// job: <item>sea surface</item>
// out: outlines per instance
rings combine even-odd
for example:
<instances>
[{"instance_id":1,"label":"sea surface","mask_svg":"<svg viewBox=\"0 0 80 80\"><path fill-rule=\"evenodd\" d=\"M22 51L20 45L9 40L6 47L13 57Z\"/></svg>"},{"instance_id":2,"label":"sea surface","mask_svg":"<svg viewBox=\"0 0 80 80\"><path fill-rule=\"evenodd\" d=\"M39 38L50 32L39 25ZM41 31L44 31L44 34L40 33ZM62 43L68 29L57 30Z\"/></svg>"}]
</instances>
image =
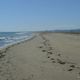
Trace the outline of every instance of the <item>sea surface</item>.
<instances>
[{"instance_id":1,"label":"sea surface","mask_svg":"<svg viewBox=\"0 0 80 80\"><path fill-rule=\"evenodd\" d=\"M14 44L18 42L23 41L29 39L33 37L33 33L31 32L0 32L0 48L2 48L6 46Z\"/></svg>"}]
</instances>

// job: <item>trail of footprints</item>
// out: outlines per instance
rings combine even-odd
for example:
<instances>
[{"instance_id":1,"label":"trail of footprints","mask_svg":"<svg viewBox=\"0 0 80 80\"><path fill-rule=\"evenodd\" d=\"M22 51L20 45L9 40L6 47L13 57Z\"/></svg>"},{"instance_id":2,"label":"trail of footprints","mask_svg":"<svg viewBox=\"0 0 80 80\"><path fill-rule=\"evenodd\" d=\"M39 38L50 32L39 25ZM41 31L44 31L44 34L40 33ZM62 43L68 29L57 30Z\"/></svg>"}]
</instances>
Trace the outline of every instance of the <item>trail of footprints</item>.
<instances>
[{"instance_id":1,"label":"trail of footprints","mask_svg":"<svg viewBox=\"0 0 80 80\"><path fill-rule=\"evenodd\" d=\"M70 62L69 59L66 58L66 56L63 57L63 54L62 53L59 53L59 51L57 52L57 50L55 50L55 48L52 47L50 44L50 43L48 39L46 39L42 34L41 37L43 39L43 43L42 43L43 45L39 46L38 48L40 48L42 50L42 52L44 52L47 53L47 57L52 63L54 63L54 64L59 64L65 67L67 67L66 71L68 71L68 72L74 72L74 69L76 72L78 76L78 78L80 79L80 66L77 64L73 62ZM62 67L63 68L63 67ZM64 70L64 69L63 70Z\"/></svg>"},{"instance_id":2,"label":"trail of footprints","mask_svg":"<svg viewBox=\"0 0 80 80\"><path fill-rule=\"evenodd\" d=\"M69 72L73 72L75 69L78 74L78 77L80 79L80 66L78 64L71 62L67 60L66 56L65 59L63 59L63 55L61 53L57 52L57 50L55 50L55 48L52 47L50 44L49 40L47 39L43 35L41 35L42 40L43 39L43 43L42 43L43 45L40 46L38 48L42 50L42 52L46 53L47 57L53 64L59 64L65 67L67 66L68 68L65 70ZM15 80L17 77L13 78L13 74L12 74L13 72L10 72L9 68L13 65L9 62L10 60L7 59L7 58L5 58L6 54L5 54L6 52L0 52L0 65L3 65L2 67L0 67L0 80L1 80L2 77L3 77L3 80ZM29 77L28 79L23 79L23 80L31 80L30 78L32 77ZM13 71L16 71L16 70L13 70ZM5 60L3 60L4 58ZM4 69L6 69L4 70ZM11 65L11 66L10 65ZM14 72L15 73L15 72ZM33 76L32 76L33 77Z\"/></svg>"}]
</instances>

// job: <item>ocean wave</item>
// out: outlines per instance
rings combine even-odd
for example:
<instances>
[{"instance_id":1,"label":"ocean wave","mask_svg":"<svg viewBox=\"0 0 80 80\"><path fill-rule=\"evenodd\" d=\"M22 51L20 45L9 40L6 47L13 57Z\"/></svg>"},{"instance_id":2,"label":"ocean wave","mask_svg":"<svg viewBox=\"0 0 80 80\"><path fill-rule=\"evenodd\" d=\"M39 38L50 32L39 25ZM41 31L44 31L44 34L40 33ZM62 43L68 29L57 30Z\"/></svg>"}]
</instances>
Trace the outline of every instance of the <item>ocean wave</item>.
<instances>
[{"instance_id":1,"label":"ocean wave","mask_svg":"<svg viewBox=\"0 0 80 80\"><path fill-rule=\"evenodd\" d=\"M7 38L5 37L0 37L0 40L5 40Z\"/></svg>"},{"instance_id":2,"label":"ocean wave","mask_svg":"<svg viewBox=\"0 0 80 80\"><path fill-rule=\"evenodd\" d=\"M2 34L0 38L0 45L1 43L0 48L4 46L5 45L13 44L21 41L27 40L31 38L33 36L31 32L30 33L28 32L17 32L13 33L0 33ZM4 35L3 36L3 34L4 34ZM16 34L16 35L15 36L15 34Z\"/></svg>"}]
</instances>

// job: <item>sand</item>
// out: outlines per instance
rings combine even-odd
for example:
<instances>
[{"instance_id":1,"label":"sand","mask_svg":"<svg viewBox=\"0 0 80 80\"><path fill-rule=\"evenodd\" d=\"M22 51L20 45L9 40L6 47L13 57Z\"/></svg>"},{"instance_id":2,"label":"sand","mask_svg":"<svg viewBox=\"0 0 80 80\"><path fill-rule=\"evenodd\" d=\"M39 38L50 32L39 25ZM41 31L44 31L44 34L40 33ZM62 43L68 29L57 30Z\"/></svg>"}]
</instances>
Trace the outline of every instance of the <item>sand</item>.
<instances>
[{"instance_id":1,"label":"sand","mask_svg":"<svg viewBox=\"0 0 80 80\"><path fill-rule=\"evenodd\" d=\"M0 80L80 80L80 35L71 34L57 33L36 33L36 36L34 38L27 41L22 42L8 47L0 51Z\"/></svg>"}]
</instances>

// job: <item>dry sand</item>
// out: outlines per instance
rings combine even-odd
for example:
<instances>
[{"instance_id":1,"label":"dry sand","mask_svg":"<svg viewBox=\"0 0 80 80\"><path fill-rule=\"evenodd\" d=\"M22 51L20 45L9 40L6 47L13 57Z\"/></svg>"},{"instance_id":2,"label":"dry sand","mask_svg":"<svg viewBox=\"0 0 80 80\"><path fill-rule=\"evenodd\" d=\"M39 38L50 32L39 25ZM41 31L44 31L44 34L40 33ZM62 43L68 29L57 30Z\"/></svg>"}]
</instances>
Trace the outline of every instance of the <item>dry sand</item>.
<instances>
[{"instance_id":1,"label":"dry sand","mask_svg":"<svg viewBox=\"0 0 80 80\"><path fill-rule=\"evenodd\" d=\"M37 33L35 38L31 39L32 40L22 42L15 45L13 45L4 49L1 51L0 52L0 80L80 80L80 35L69 34L57 33Z\"/></svg>"}]
</instances>

